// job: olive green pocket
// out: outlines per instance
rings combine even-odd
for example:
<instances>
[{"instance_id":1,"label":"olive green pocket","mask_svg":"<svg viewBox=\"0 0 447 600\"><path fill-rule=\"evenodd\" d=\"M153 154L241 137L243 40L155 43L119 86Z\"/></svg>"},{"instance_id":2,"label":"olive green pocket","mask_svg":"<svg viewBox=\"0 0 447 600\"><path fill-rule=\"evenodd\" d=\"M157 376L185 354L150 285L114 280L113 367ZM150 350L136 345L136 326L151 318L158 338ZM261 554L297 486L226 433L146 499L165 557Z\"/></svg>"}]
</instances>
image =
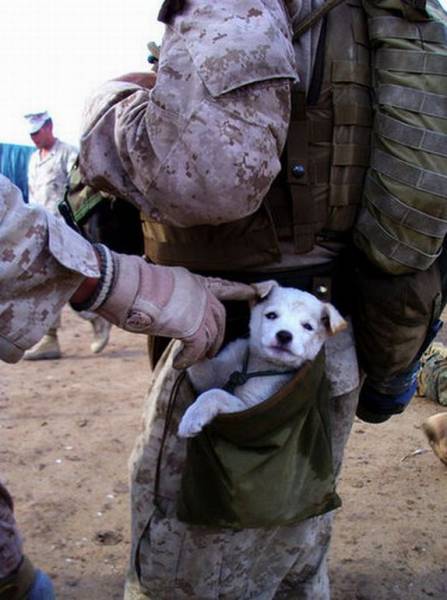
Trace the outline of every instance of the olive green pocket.
<instances>
[{"instance_id":1,"label":"olive green pocket","mask_svg":"<svg viewBox=\"0 0 447 600\"><path fill-rule=\"evenodd\" d=\"M178 501L177 515L179 519L192 524L235 528L262 527L291 524L334 509L342 504L336 492L329 430L328 389L324 366L324 353L320 352L319 356L311 363L305 365L289 383L272 397L258 405L242 412L220 415L197 436L188 441L187 455Z\"/></svg>"}]
</instances>

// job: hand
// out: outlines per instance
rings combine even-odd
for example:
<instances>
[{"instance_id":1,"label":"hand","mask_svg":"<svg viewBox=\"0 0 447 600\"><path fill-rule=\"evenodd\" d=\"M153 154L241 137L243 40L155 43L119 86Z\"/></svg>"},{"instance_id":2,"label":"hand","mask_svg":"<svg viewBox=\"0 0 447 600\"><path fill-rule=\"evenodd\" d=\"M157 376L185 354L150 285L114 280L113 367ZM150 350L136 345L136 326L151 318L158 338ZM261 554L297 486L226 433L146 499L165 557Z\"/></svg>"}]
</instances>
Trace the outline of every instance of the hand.
<instances>
[{"instance_id":1,"label":"hand","mask_svg":"<svg viewBox=\"0 0 447 600\"><path fill-rule=\"evenodd\" d=\"M392 378L386 382L382 382L380 386L380 391L377 389L378 385L374 383L367 377L360 392L359 403L357 409L357 417L366 422L375 423L381 423L386 421L392 416L403 412L415 394L417 387L417 374L419 370L419 362L415 362L407 371Z\"/></svg>"},{"instance_id":2,"label":"hand","mask_svg":"<svg viewBox=\"0 0 447 600\"><path fill-rule=\"evenodd\" d=\"M215 278L206 278L195 275L180 267L163 267L150 264L140 257L117 254L108 250L104 246L98 245L102 269L102 282L89 304L73 306L79 310L93 310L116 325L128 331L176 338L183 341L183 348L175 358L174 363L175 368L185 368L204 357L212 357L218 350L223 341L225 321L225 309L218 299L250 299L256 297L256 289L250 286Z\"/></svg>"}]
</instances>

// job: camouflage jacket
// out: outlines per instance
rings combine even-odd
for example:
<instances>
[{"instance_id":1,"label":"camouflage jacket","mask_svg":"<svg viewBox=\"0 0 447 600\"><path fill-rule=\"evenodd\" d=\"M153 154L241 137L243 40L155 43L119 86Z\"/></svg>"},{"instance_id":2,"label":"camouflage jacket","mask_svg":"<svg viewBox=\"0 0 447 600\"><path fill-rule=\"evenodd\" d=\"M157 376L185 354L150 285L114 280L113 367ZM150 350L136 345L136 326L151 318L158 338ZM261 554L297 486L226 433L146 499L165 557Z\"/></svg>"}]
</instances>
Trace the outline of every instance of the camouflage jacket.
<instances>
[{"instance_id":1,"label":"camouflage jacket","mask_svg":"<svg viewBox=\"0 0 447 600\"><path fill-rule=\"evenodd\" d=\"M280 158L287 134L290 112L290 85L298 79L289 10L283 0L230 0L224 3L210 3L203 0L190 0L168 23L162 45L156 85L152 90L120 81L110 81L99 88L87 102L80 145L80 165L89 184L133 201L149 218L184 227L234 221L252 213L258 208L280 168Z\"/></svg>"},{"instance_id":2,"label":"camouflage jacket","mask_svg":"<svg viewBox=\"0 0 447 600\"><path fill-rule=\"evenodd\" d=\"M0 359L10 362L19 360L24 351L38 341L51 325L69 299L85 277L99 277L96 255L91 245L57 218L40 207L31 207L24 204L19 190L5 177L0 174Z\"/></svg>"},{"instance_id":3,"label":"camouflage jacket","mask_svg":"<svg viewBox=\"0 0 447 600\"><path fill-rule=\"evenodd\" d=\"M58 205L63 196L68 179L68 175L77 157L78 152L75 147L56 139L56 141L47 155L42 158L38 149L31 156L28 169L29 200L30 204L37 204L45 208L54 214L58 214Z\"/></svg>"}]
</instances>

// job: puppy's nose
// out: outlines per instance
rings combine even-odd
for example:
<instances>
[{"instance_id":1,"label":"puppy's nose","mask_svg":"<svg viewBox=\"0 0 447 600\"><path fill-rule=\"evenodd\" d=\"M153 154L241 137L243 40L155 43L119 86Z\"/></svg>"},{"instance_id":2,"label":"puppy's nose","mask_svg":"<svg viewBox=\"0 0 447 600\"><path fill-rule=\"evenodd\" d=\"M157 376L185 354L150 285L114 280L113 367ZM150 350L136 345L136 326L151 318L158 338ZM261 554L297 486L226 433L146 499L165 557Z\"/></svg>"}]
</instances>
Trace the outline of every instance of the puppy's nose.
<instances>
[{"instance_id":1,"label":"puppy's nose","mask_svg":"<svg viewBox=\"0 0 447 600\"><path fill-rule=\"evenodd\" d=\"M285 345L291 342L293 338L292 334L288 331L284 330L281 330L276 333L276 337L280 344Z\"/></svg>"}]
</instances>

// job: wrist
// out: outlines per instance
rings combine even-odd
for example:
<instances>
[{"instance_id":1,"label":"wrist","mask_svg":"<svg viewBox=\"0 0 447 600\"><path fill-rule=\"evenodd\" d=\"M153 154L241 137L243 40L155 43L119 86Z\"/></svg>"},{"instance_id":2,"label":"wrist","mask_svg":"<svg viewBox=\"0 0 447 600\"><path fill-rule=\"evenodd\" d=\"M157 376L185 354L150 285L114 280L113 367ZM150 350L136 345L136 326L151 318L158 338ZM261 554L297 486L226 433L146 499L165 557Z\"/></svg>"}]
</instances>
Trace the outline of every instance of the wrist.
<instances>
[{"instance_id":1,"label":"wrist","mask_svg":"<svg viewBox=\"0 0 447 600\"><path fill-rule=\"evenodd\" d=\"M94 278L86 277L76 291L70 299L71 304L78 304L85 303L94 293L99 283L100 278Z\"/></svg>"},{"instance_id":2,"label":"wrist","mask_svg":"<svg viewBox=\"0 0 447 600\"><path fill-rule=\"evenodd\" d=\"M109 249L101 244L96 244L94 247L100 269L100 278L86 278L70 300L70 303L73 309L79 311L95 311L105 302L113 286L115 269L112 255Z\"/></svg>"}]
</instances>

